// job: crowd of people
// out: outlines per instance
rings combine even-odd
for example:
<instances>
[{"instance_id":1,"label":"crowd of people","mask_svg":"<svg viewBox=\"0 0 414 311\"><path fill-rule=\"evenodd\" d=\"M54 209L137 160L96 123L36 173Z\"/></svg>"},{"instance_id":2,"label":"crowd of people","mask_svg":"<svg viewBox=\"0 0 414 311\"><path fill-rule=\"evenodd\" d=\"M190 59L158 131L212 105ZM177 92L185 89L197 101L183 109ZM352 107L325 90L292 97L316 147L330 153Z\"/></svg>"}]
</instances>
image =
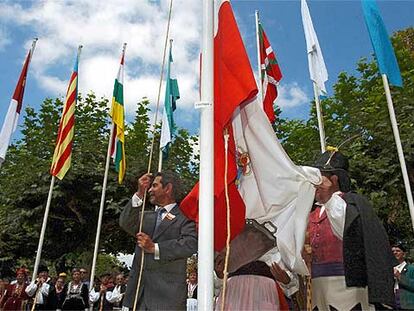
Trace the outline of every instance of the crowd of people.
<instances>
[{"instance_id":1,"label":"crowd of people","mask_svg":"<svg viewBox=\"0 0 414 311\"><path fill-rule=\"evenodd\" d=\"M60 273L56 276L50 276L47 266L40 266L38 275L35 280L30 280L28 275L29 271L25 268L21 268L16 271L16 278L13 280L1 279L0 284L0 310L4 311L13 310L85 310L91 307L95 310L121 310L123 298L125 291L127 278L121 273L105 273L95 280L93 288L89 288L90 286L87 270L83 268L73 268L69 278L65 272Z\"/></svg>"},{"instance_id":2,"label":"crowd of people","mask_svg":"<svg viewBox=\"0 0 414 311\"><path fill-rule=\"evenodd\" d=\"M325 152L314 165L320 171L321 181L315 188L314 205L310 214L302 256L310 275L299 275L290 270L280 257L269 262L265 254L261 257L239 265L229 272L224 295L221 282L224 272L224 253L217 254L215 260L215 308L229 310L378 310L391 309L414 310L414 265L406 262L406 247L401 243L391 246L384 228L367 199L351 190L348 159L337 150ZM180 178L174 173L167 171L155 175L145 174L139 178L137 190L120 215L120 226L136 240L135 254L129 276L108 274L102 274L91 289L84 269L73 269L69 282L64 273L51 280L46 269L40 269L37 279L29 281L26 269L17 270L15 279L7 285L0 283L0 310L28 310L33 306L35 310L84 310L92 306L95 310L163 310L197 310L197 268L194 256L197 251L198 241L195 223L182 214L178 203L180 199ZM142 209L145 194L155 209L149 210ZM136 222L142 210L145 214L142 225Z\"/></svg>"}]
</instances>

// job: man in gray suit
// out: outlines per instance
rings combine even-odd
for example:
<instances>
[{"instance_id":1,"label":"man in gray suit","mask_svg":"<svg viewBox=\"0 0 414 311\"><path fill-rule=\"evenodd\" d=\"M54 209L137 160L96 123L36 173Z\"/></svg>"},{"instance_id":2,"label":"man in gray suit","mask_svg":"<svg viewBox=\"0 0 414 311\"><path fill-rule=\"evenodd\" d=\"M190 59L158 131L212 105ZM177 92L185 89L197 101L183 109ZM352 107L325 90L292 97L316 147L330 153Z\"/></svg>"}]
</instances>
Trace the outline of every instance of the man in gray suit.
<instances>
[{"instance_id":1,"label":"man in gray suit","mask_svg":"<svg viewBox=\"0 0 414 311\"><path fill-rule=\"evenodd\" d=\"M197 252L197 236L195 223L186 218L181 212L177 203L180 191L180 181L174 173L166 171L158 174L154 177L150 174L145 174L138 179L138 190L123 210L120 217L120 226L128 233L137 238L137 244L135 248L135 254L123 304L124 307L133 308L141 261L141 251L145 252L143 272L137 302L137 310L185 310L187 294L186 279L186 268L187 258ZM148 188L149 202L155 206L155 211L145 211L143 223L142 232L138 232L143 195Z\"/></svg>"}]
</instances>

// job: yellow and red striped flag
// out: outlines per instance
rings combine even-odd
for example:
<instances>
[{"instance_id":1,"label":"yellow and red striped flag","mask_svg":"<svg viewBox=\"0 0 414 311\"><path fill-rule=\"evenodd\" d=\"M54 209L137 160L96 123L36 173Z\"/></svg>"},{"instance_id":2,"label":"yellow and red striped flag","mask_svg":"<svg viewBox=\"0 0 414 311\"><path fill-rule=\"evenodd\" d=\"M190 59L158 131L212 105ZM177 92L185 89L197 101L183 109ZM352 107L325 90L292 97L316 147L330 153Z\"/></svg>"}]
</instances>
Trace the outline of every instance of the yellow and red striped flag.
<instances>
[{"instance_id":1,"label":"yellow and red striped flag","mask_svg":"<svg viewBox=\"0 0 414 311\"><path fill-rule=\"evenodd\" d=\"M79 46L78 53L70 80L64 105L61 120L59 126L57 139L53 158L50 173L61 180L63 178L70 167L72 150L73 139L75 118L74 119L75 106L77 101L78 81L78 66L80 51L82 46Z\"/></svg>"}]
</instances>

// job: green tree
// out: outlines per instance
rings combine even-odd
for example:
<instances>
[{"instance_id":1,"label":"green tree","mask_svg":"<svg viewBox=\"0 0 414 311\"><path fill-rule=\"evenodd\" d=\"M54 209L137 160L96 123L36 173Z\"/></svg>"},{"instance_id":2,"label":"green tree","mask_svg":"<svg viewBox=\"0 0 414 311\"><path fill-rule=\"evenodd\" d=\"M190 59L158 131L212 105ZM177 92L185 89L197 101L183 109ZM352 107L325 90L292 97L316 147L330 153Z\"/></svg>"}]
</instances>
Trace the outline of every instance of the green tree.
<instances>
[{"instance_id":1,"label":"green tree","mask_svg":"<svg viewBox=\"0 0 414 311\"><path fill-rule=\"evenodd\" d=\"M84 263L83 258L92 258L102 187L109 133L108 100L103 98L99 99L92 93L83 98L79 96L75 114L75 131L71 167L62 181L56 180L41 259L54 264L56 271L66 271L74 265ZM31 108L27 108L22 128L22 138L9 149L8 155L0 173L0 270L6 272L19 262L34 261L35 254L51 178L49 172L62 105L61 99L46 99L38 112ZM100 253L111 254L133 251L134 240L126 235L118 226L119 213L136 189L136 181L139 174L146 170L151 133L148 115L150 102L144 98L137 106L135 120L126 128L127 179L121 186L117 182L117 175L112 164L109 173L101 235ZM174 152L168 163L169 167L177 170L187 178L189 183L194 179L196 165L188 160L192 150L191 143L194 139L185 130L179 130L173 145Z\"/></svg>"},{"instance_id":2,"label":"green tree","mask_svg":"<svg viewBox=\"0 0 414 311\"><path fill-rule=\"evenodd\" d=\"M399 161L397 154L381 77L375 61L364 58L357 63L357 75L353 75L342 72L334 86L334 95L322 101L328 145L337 146L342 142L352 137L357 136L341 148L342 152L350 157L351 175L353 179L354 189L368 196L372 202L377 213L384 223L392 241L401 239L412 240L412 228ZM391 89L403 147L413 188L414 174L414 107L413 103L414 93L414 52L413 47L414 29L410 28L394 34L392 40L404 82L404 88L391 87ZM311 164L319 152L319 143L316 113L313 107L309 120L305 121L289 120L282 125L286 138L282 142L288 153L297 164Z\"/></svg>"}]
</instances>

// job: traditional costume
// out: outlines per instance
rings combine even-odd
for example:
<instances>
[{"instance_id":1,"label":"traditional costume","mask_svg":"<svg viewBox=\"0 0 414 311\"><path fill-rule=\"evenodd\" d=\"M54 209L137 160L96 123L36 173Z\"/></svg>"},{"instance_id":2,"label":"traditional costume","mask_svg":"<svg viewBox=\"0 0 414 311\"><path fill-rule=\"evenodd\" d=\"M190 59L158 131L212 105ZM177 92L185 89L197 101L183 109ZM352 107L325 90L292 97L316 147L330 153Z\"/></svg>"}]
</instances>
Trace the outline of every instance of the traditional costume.
<instances>
[{"instance_id":1,"label":"traditional costume","mask_svg":"<svg viewBox=\"0 0 414 311\"><path fill-rule=\"evenodd\" d=\"M88 289L87 285L82 282L76 284L72 282L65 285L63 292L64 292L63 304L62 305L62 310L84 310L89 307L89 298Z\"/></svg>"},{"instance_id":2,"label":"traditional costume","mask_svg":"<svg viewBox=\"0 0 414 311\"><path fill-rule=\"evenodd\" d=\"M19 283L9 284L6 290L0 302L0 308L4 311L13 310L25 310L29 297L25 291L26 287L26 283L23 281L20 285ZM22 274L26 277L26 273L25 269L19 269L15 275Z\"/></svg>"},{"instance_id":3,"label":"traditional costume","mask_svg":"<svg viewBox=\"0 0 414 311\"><path fill-rule=\"evenodd\" d=\"M312 292L312 309L319 310L375 310L375 306L383 304L391 306L394 304L393 285L393 257L391 253L387 235L380 221L367 200L360 195L350 192L350 180L348 176L348 161L340 152L325 152L316 164L323 174L334 175L338 177L340 191L333 194L326 204L317 204L310 216L308 229L309 241L312 248L311 260Z\"/></svg>"}]
</instances>

